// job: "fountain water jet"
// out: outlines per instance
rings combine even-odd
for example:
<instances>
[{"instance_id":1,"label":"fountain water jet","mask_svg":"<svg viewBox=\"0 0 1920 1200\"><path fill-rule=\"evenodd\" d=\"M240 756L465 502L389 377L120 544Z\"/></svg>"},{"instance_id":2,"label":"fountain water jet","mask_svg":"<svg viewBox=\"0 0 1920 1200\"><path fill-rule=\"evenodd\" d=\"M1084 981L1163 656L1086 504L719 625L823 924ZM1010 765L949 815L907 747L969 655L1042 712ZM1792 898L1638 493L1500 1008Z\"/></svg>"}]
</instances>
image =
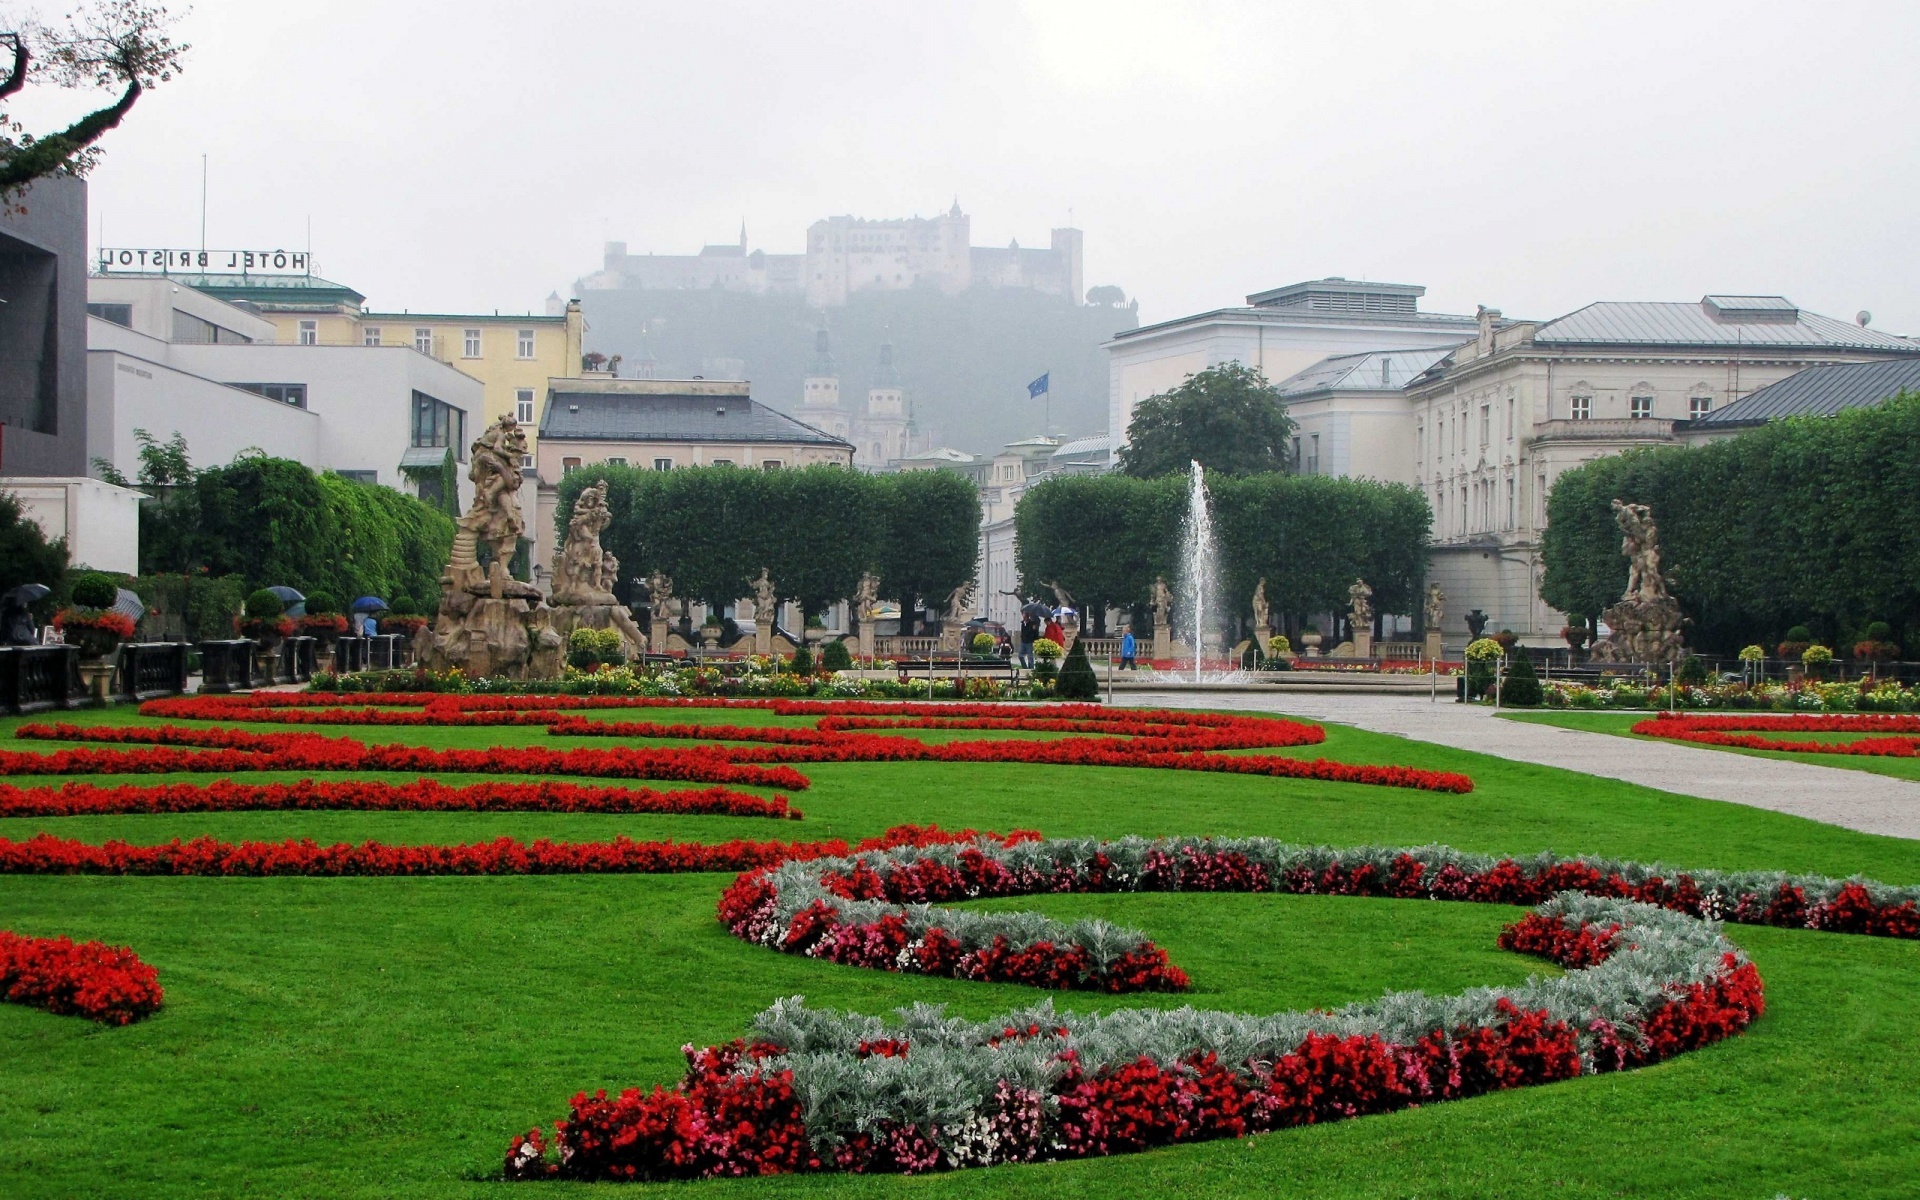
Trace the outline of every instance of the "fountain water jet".
<instances>
[{"instance_id":1,"label":"fountain water jet","mask_svg":"<svg viewBox=\"0 0 1920 1200\"><path fill-rule=\"evenodd\" d=\"M1193 681L1198 684L1203 678L1204 637L1208 629L1207 619L1219 620L1219 553L1202 466L1194 460L1191 465L1187 513L1182 525L1179 588L1180 606L1193 653Z\"/></svg>"}]
</instances>

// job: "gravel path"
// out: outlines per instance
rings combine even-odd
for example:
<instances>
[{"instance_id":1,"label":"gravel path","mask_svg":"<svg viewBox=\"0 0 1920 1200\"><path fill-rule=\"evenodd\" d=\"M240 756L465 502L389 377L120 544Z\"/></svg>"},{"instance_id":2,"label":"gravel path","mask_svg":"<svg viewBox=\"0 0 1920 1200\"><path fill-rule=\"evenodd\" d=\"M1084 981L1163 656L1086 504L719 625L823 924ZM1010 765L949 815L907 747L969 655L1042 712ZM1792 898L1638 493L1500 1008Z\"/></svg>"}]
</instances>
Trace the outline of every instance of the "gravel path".
<instances>
[{"instance_id":1,"label":"gravel path","mask_svg":"<svg viewBox=\"0 0 1920 1200\"><path fill-rule=\"evenodd\" d=\"M1866 772L1571 729L1537 723L1496 718L1488 708L1391 695L1269 694L1214 693L1201 696L1171 692L1120 694L1117 705L1268 711L1326 721L1642 785L1653 789L1774 810L1864 832L1920 839L1920 783Z\"/></svg>"}]
</instances>

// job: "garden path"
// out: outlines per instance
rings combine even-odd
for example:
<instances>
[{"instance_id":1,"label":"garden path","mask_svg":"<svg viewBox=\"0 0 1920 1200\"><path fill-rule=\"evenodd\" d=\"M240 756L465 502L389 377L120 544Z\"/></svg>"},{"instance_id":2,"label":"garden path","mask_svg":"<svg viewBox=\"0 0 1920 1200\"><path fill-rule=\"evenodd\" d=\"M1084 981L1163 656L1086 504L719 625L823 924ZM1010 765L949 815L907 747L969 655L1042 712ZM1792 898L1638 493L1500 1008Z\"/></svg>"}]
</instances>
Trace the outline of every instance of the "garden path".
<instances>
[{"instance_id":1,"label":"garden path","mask_svg":"<svg viewBox=\"0 0 1920 1200\"><path fill-rule=\"evenodd\" d=\"M1495 717L1491 709L1396 695L1194 693L1123 693L1115 702L1122 705L1267 711L1325 721L1633 783L1659 790L1773 810L1860 831L1920 840L1920 783L1866 772L1612 735Z\"/></svg>"}]
</instances>

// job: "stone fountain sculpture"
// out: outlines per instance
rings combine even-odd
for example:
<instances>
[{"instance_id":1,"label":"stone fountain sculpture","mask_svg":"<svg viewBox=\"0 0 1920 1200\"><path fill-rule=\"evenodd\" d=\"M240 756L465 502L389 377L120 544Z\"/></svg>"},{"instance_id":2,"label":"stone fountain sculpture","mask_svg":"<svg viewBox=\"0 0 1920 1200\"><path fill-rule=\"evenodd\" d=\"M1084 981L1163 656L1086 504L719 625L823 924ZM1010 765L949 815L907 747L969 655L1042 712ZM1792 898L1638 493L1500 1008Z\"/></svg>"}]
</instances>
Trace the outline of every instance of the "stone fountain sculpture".
<instances>
[{"instance_id":1,"label":"stone fountain sculpture","mask_svg":"<svg viewBox=\"0 0 1920 1200\"><path fill-rule=\"evenodd\" d=\"M1171 607L1171 592L1163 576L1157 576L1150 588L1150 604L1153 615L1153 659L1163 661L1173 656L1170 619Z\"/></svg>"},{"instance_id":2,"label":"stone fountain sculpture","mask_svg":"<svg viewBox=\"0 0 1920 1200\"><path fill-rule=\"evenodd\" d=\"M518 497L524 479L520 466L527 449L525 434L512 416L503 416L490 425L472 445L469 479L476 487L472 503L457 523L449 561L441 579L441 603L434 626L422 631L415 648L420 662L434 670L458 668L473 678L558 678L566 634L574 627L620 625L606 610L617 610L634 651L645 645L630 617L607 590L609 569L618 568L598 546L598 533L607 523L598 516L588 516L591 535L577 543L570 528L566 557L557 572L556 606L550 607L537 586L512 578L507 567L526 528ZM484 543L492 559L485 568L479 564L479 548ZM604 513L604 489L597 496ZM590 550L592 568L584 568Z\"/></svg>"},{"instance_id":3,"label":"stone fountain sculpture","mask_svg":"<svg viewBox=\"0 0 1920 1200\"><path fill-rule=\"evenodd\" d=\"M1685 620L1677 600L1670 594L1661 567L1658 531L1647 505L1625 503L1615 498L1611 506L1623 536L1621 554L1629 560L1629 580L1621 601L1601 612L1600 619L1611 629L1607 637L1594 643L1591 659L1598 662L1670 662L1684 652L1682 629Z\"/></svg>"},{"instance_id":4,"label":"stone fountain sculpture","mask_svg":"<svg viewBox=\"0 0 1920 1200\"><path fill-rule=\"evenodd\" d=\"M1266 596L1265 579L1261 576L1252 597L1253 631L1259 655L1263 656L1267 654L1272 635L1270 624L1270 606Z\"/></svg>"},{"instance_id":5,"label":"stone fountain sculpture","mask_svg":"<svg viewBox=\"0 0 1920 1200\"><path fill-rule=\"evenodd\" d=\"M643 654L648 640L612 590L618 578L619 561L611 552L603 550L599 538L613 518L606 501L606 483L600 482L587 486L578 496L569 517L567 533L555 564L552 602L555 607L554 628L563 638L575 628L614 629L622 635L625 651L631 657Z\"/></svg>"},{"instance_id":6,"label":"stone fountain sculpture","mask_svg":"<svg viewBox=\"0 0 1920 1200\"><path fill-rule=\"evenodd\" d=\"M949 596L938 645L940 650L958 655L966 652L967 623L972 617L975 581L969 578L954 589Z\"/></svg>"},{"instance_id":7,"label":"stone fountain sculpture","mask_svg":"<svg viewBox=\"0 0 1920 1200\"><path fill-rule=\"evenodd\" d=\"M1357 578L1349 588L1352 657L1371 658L1374 609L1371 600L1373 589L1362 579Z\"/></svg>"}]
</instances>

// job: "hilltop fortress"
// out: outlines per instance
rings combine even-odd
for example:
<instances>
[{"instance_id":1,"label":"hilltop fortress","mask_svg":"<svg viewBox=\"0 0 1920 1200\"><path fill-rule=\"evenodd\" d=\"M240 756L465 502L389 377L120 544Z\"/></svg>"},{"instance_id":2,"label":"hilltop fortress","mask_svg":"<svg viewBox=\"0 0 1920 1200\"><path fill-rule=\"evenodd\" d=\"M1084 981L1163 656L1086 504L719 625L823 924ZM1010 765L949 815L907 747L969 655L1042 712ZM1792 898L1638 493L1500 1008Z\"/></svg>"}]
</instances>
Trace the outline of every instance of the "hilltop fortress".
<instances>
[{"instance_id":1,"label":"hilltop fortress","mask_svg":"<svg viewBox=\"0 0 1920 1200\"><path fill-rule=\"evenodd\" d=\"M1048 249L1023 249L1016 239L1005 248L970 245L970 220L956 202L943 216L877 220L840 216L818 220L809 227L804 254L774 254L748 247L744 223L737 244L706 245L695 255L629 254L626 242L607 242L602 270L579 281L585 291L629 289L659 291L713 289L760 294L804 295L809 307L844 307L851 292L902 291L928 285L950 295L976 287L1022 289L1083 303L1083 232L1074 228L1052 228Z\"/></svg>"}]
</instances>

